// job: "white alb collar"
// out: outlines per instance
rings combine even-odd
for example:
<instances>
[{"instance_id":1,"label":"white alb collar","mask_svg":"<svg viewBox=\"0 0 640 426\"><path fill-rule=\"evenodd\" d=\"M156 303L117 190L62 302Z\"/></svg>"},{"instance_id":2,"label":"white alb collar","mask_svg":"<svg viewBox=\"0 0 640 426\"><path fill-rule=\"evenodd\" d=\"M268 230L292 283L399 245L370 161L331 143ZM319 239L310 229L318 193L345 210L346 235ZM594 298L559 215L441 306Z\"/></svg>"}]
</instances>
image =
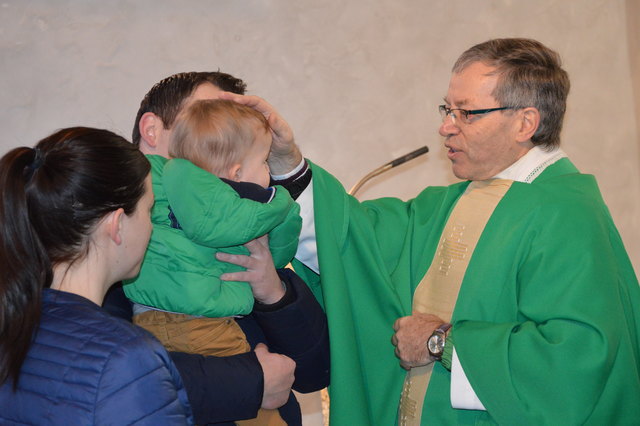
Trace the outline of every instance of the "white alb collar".
<instances>
[{"instance_id":1,"label":"white alb collar","mask_svg":"<svg viewBox=\"0 0 640 426\"><path fill-rule=\"evenodd\" d=\"M546 151L538 146L535 146L522 157L506 169L494 176L494 178L507 179L525 183L530 183L544 171L549 166L553 164L562 158L567 157L566 153L559 148L556 148L550 151Z\"/></svg>"}]
</instances>

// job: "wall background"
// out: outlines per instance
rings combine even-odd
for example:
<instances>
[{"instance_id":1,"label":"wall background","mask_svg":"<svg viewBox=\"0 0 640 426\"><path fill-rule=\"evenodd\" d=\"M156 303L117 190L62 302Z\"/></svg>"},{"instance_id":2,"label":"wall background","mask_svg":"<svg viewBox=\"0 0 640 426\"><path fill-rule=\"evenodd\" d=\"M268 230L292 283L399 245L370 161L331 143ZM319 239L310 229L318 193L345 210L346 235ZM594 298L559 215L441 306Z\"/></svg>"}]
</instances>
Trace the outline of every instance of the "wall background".
<instances>
[{"instance_id":1,"label":"wall background","mask_svg":"<svg viewBox=\"0 0 640 426\"><path fill-rule=\"evenodd\" d=\"M581 171L595 174L636 269L640 273L640 0L539 0L531 3L512 0L460 0L453 2L414 0L233 0L184 0L180 2L153 0L0 0L0 144L0 155L18 145L31 145L58 128L76 125L104 127L129 137L140 100L154 83L171 74L182 71L221 69L246 80L250 94L258 94L273 103L291 124L305 155L332 171L348 188L371 170L426 143L431 153L370 181L358 194L362 199L393 195L405 199L415 196L424 186L456 182L436 131L440 121L437 108L446 92L451 66L461 52L472 45L493 37L519 36L537 38L560 53L573 82L561 145ZM306 425L323 424L319 396L307 395L301 400Z\"/></svg>"},{"instance_id":2,"label":"wall background","mask_svg":"<svg viewBox=\"0 0 640 426\"><path fill-rule=\"evenodd\" d=\"M640 60L638 56L640 7L637 0L575 0L524 2L506 0L427 2L420 0L313 0L186 0L179 2L152 0L125 1L71 0L0 0L0 125L4 132L0 142L0 155L17 145L31 145L57 128L75 125L107 127L129 138L138 103L153 83L170 74L181 71L219 69L247 80L250 93L265 97L280 110L293 127L305 154L333 172L348 188L370 170L425 143L432 152L367 184L359 194L362 199L388 195L409 199L425 186L455 182L441 144L437 106L446 92L450 68L457 56L472 44L494 37L521 36L536 38L560 52L572 82L562 146L581 170L596 175L636 268L640 268L640 164L639 141Z\"/></svg>"}]
</instances>

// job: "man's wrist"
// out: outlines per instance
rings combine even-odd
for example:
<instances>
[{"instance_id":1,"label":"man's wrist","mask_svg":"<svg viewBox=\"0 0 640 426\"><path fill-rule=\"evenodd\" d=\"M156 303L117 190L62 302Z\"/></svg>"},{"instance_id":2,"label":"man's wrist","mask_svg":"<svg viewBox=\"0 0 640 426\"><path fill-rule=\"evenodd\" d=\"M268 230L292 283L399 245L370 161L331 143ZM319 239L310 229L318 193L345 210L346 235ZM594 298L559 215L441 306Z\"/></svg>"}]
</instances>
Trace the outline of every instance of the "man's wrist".
<instances>
[{"instance_id":1,"label":"man's wrist","mask_svg":"<svg viewBox=\"0 0 640 426\"><path fill-rule=\"evenodd\" d=\"M291 172L284 175L272 175L270 186L277 185L283 186L289 193L294 200L298 198L303 191L307 188L311 181L312 175L312 171L305 159L302 160Z\"/></svg>"},{"instance_id":2,"label":"man's wrist","mask_svg":"<svg viewBox=\"0 0 640 426\"><path fill-rule=\"evenodd\" d=\"M303 159L303 157L300 151L295 144L293 151L287 155L279 156L273 154L269 157L268 162L269 167L272 175L284 175L291 172Z\"/></svg>"},{"instance_id":3,"label":"man's wrist","mask_svg":"<svg viewBox=\"0 0 640 426\"><path fill-rule=\"evenodd\" d=\"M290 304L294 301L296 296L294 291L291 287L286 285L285 281L281 280L281 284L283 288L284 292L282 296L276 302L272 303L262 303L256 300L254 304L254 309L263 312L272 312L280 309Z\"/></svg>"},{"instance_id":4,"label":"man's wrist","mask_svg":"<svg viewBox=\"0 0 640 426\"><path fill-rule=\"evenodd\" d=\"M302 157L295 165L292 169L284 173L274 173L274 171L270 169L270 173L273 181L280 181L287 180L291 178L295 178L295 176L299 175L306 164L306 160Z\"/></svg>"},{"instance_id":5,"label":"man's wrist","mask_svg":"<svg viewBox=\"0 0 640 426\"><path fill-rule=\"evenodd\" d=\"M427 341L427 349L432 361L441 361L443 355L444 349L446 342L446 335L447 331L451 328L451 324L447 323L442 323L435 329Z\"/></svg>"}]
</instances>

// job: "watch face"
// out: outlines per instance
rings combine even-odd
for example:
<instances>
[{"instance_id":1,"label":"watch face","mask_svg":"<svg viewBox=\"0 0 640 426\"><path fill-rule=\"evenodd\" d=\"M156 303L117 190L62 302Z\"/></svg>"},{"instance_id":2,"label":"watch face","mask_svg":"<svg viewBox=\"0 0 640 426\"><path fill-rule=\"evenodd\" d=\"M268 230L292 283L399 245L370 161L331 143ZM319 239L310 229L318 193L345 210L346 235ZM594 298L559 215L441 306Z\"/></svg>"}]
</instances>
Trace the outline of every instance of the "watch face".
<instances>
[{"instance_id":1,"label":"watch face","mask_svg":"<svg viewBox=\"0 0 640 426\"><path fill-rule=\"evenodd\" d=\"M439 357L441 356L445 345L445 340L442 335L438 333L433 335L429 338L427 346L429 351L432 356Z\"/></svg>"}]
</instances>

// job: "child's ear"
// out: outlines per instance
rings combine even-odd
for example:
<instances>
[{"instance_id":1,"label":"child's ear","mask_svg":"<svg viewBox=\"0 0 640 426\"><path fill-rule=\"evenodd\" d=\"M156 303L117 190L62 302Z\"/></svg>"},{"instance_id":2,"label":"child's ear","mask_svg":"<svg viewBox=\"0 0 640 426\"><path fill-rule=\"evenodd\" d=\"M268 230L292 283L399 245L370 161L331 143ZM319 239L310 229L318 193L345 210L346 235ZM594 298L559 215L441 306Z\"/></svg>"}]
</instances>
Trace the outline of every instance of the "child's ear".
<instances>
[{"instance_id":1,"label":"child's ear","mask_svg":"<svg viewBox=\"0 0 640 426\"><path fill-rule=\"evenodd\" d=\"M228 168L227 173L228 179L238 182L241 180L241 164L237 163L238 164L234 164Z\"/></svg>"}]
</instances>

